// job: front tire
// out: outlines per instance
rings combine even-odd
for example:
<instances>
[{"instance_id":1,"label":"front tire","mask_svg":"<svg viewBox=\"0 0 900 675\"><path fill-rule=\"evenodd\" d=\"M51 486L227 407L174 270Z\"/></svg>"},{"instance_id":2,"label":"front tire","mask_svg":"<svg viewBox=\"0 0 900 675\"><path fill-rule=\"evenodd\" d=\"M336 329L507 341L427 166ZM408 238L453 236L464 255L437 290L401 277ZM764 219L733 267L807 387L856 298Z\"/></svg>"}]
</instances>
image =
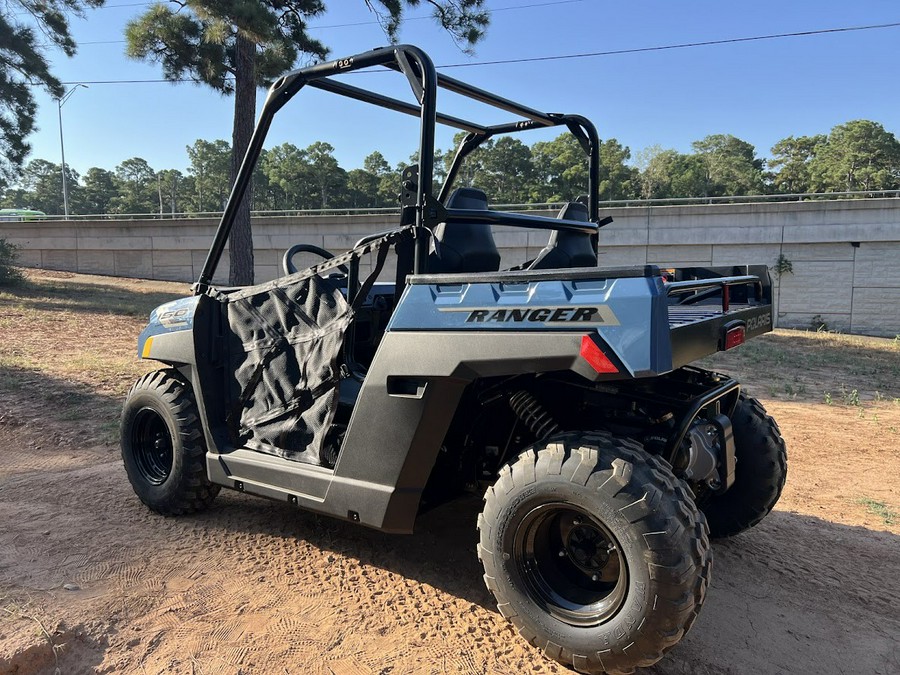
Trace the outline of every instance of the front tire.
<instances>
[{"instance_id":1,"label":"front tire","mask_svg":"<svg viewBox=\"0 0 900 675\"><path fill-rule=\"evenodd\" d=\"M121 419L121 449L126 472L133 489L141 501L152 510L164 515L179 515L199 511L208 507L220 490L208 480L205 463L206 450L198 411L190 386L175 369L165 369L146 374L137 380L127 396Z\"/></svg>"},{"instance_id":2,"label":"front tire","mask_svg":"<svg viewBox=\"0 0 900 675\"><path fill-rule=\"evenodd\" d=\"M717 538L733 536L759 523L772 509L779 499L785 483L787 472L786 448L777 424L758 400L741 395L732 417L735 451L735 480L731 488L719 495L712 494L699 496L698 502L707 519L711 537Z\"/></svg>"},{"instance_id":3,"label":"front tire","mask_svg":"<svg viewBox=\"0 0 900 675\"><path fill-rule=\"evenodd\" d=\"M484 509L478 520L480 539L478 550L485 572L485 582L496 599L499 611L515 625L521 635L553 659L584 673L622 673L655 663L686 634L700 610L709 580L712 558L705 521L683 483L675 477L667 463L645 452L639 443L602 432L562 434L551 438L546 445L524 451L513 464L504 466L495 485L486 492Z\"/></svg>"}]
</instances>

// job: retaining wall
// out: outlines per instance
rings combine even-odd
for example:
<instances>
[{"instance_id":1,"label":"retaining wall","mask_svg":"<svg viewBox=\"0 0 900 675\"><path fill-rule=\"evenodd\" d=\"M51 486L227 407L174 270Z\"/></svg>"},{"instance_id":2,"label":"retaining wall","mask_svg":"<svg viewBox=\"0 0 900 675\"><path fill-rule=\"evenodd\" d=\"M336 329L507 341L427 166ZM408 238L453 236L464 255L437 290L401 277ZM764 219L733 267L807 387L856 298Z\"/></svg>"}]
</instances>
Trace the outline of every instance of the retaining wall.
<instances>
[{"instance_id":1,"label":"retaining wall","mask_svg":"<svg viewBox=\"0 0 900 675\"><path fill-rule=\"evenodd\" d=\"M900 199L847 200L686 206L645 206L604 209L615 221L601 231L600 266L658 264L662 266L719 265L764 263L774 267L780 257L793 269L776 278L777 325L784 327L809 327L815 316L821 317L832 330L892 337L900 333ZM95 274L183 281L195 281L203 264L217 222L212 219L0 223L0 236L20 247L20 263L25 266ZM311 243L336 252L347 248L364 235L394 227L396 221L391 216L306 216L257 218L253 224L257 282L277 277L283 251L294 243ZM546 244L547 232L496 227L495 238L506 266L531 258ZM227 275L227 252L220 266L219 282Z\"/></svg>"}]
</instances>

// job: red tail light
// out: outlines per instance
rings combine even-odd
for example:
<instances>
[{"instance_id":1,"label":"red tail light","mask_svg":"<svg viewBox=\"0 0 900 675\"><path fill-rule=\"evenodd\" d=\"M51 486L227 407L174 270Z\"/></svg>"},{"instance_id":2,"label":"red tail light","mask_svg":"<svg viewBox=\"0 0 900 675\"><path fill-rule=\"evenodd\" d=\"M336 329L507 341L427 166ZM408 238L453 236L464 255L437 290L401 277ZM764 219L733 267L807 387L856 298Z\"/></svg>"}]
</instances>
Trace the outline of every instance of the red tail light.
<instances>
[{"instance_id":1,"label":"red tail light","mask_svg":"<svg viewBox=\"0 0 900 675\"><path fill-rule=\"evenodd\" d=\"M580 354L595 371L600 374L609 373L615 373L619 372L617 368L590 337L589 335L584 335L582 338Z\"/></svg>"},{"instance_id":2,"label":"red tail light","mask_svg":"<svg viewBox=\"0 0 900 675\"><path fill-rule=\"evenodd\" d=\"M728 350L744 343L745 341L745 327L739 326L729 330L725 333L724 346L724 350Z\"/></svg>"}]
</instances>

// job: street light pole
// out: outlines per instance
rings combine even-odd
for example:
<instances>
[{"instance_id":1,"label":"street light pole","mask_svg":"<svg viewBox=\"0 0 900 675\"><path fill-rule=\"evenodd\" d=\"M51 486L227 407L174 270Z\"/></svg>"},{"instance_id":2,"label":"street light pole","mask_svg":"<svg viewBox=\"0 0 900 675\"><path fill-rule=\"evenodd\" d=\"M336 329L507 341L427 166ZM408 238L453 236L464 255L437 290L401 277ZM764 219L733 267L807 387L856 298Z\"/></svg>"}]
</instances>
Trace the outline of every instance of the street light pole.
<instances>
[{"instance_id":1,"label":"street light pole","mask_svg":"<svg viewBox=\"0 0 900 675\"><path fill-rule=\"evenodd\" d=\"M62 118L61 110L66 101L72 96L79 87L89 88L86 84L78 83L57 100L58 104L59 125L62 168L61 167L64 206L65 221L69 219L69 213L68 190L66 172Z\"/></svg>"}]
</instances>

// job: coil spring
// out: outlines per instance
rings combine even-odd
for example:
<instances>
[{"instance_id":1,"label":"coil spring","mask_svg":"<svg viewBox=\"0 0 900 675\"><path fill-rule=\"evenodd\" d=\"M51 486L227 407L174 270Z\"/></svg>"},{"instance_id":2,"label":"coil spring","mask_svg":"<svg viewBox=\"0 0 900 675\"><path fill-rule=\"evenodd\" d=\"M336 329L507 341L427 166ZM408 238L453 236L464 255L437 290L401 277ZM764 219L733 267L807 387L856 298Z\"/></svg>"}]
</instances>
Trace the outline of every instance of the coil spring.
<instances>
[{"instance_id":1,"label":"coil spring","mask_svg":"<svg viewBox=\"0 0 900 675\"><path fill-rule=\"evenodd\" d=\"M523 389L509 397L509 405L522 422L530 429L539 440L554 433L558 430L558 426L553 418L531 394Z\"/></svg>"}]
</instances>

